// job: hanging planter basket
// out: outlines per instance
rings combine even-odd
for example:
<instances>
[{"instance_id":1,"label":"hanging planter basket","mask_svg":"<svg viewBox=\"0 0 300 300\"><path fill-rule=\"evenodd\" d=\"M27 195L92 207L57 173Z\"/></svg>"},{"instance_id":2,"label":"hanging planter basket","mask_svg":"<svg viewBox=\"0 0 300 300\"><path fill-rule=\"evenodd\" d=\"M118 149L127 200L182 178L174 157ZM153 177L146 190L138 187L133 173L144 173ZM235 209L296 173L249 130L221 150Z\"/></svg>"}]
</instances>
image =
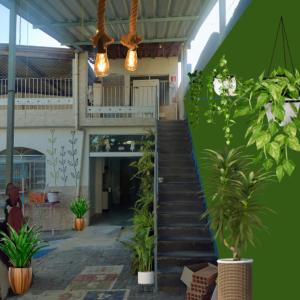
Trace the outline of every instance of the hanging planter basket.
<instances>
[{"instance_id":1,"label":"hanging planter basket","mask_svg":"<svg viewBox=\"0 0 300 300\"><path fill-rule=\"evenodd\" d=\"M300 106L300 99L286 99L285 103L284 104L285 116L283 120L280 124L281 127L283 127L290 123L293 119L297 117L297 114L299 110ZM275 118L272 113L272 103L269 103L265 105L265 106L267 118L269 122L274 121L275 121Z\"/></svg>"}]
</instances>

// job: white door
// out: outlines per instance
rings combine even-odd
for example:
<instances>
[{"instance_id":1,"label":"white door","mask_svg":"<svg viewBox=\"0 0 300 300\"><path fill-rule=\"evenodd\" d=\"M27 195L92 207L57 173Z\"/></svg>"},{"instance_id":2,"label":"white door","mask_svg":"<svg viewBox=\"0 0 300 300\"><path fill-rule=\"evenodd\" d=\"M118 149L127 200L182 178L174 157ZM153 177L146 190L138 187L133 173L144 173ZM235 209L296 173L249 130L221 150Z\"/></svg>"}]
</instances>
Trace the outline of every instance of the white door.
<instances>
[{"instance_id":1,"label":"white door","mask_svg":"<svg viewBox=\"0 0 300 300\"><path fill-rule=\"evenodd\" d=\"M137 107L146 106L151 106L155 107L155 105L156 101L159 107L159 81L160 80L157 79L153 80L133 80L132 104L132 106L139 106Z\"/></svg>"}]
</instances>

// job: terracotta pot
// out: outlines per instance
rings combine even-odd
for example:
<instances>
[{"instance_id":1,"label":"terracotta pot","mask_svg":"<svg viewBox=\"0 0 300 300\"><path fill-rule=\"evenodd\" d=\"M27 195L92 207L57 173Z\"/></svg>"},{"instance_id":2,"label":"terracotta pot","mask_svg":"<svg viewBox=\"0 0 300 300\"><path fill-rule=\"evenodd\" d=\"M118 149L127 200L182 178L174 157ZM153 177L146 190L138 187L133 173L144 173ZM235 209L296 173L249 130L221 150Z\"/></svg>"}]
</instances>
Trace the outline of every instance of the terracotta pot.
<instances>
[{"instance_id":1,"label":"terracotta pot","mask_svg":"<svg viewBox=\"0 0 300 300\"><path fill-rule=\"evenodd\" d=\"M232 300L236 299L241 300L252 300L252 269L253 259L243 259L239 261L234 261L231 259L219 259L218 262L218 280L217 278L218 286L218 300Z\"/></svg>"},{"instance_id":2,"label":"terracotta pot","mask_svg":"<svg viewBox=\"0 0 300 300\"><path fill-rule=\"evenodd\" d=\"M32 269L31 267L27 268L18 268L10 267L8 271L8 275L11 288L14 293L17 294L21 295L26 293L29 289L31 285L32 281Z\"/></svg>"},{"instance_id":3,"label":"terracotta pot","mask_svg":"<svg viewBox=\"0 0 300 300\"><path fill-rule=\"evenodd\" d=\"M76 218L75 221L75 230L77 231L81 231L83 230L85 226L85 222L84 218Z\"/></svg>"}]
</instances>

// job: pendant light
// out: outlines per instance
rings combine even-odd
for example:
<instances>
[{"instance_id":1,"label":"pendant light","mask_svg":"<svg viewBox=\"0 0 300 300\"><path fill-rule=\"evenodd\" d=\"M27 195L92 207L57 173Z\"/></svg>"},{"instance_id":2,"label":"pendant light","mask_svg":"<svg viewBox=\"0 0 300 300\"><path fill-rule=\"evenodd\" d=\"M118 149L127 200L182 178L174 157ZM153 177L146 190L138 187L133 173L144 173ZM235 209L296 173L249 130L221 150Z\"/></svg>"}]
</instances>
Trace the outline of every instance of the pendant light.
<instances>
[{"instance_id":1,"label":"pendant light","mask_svg":"<svg viewBox=\"0 0 300 300\"><path fill-rule=\"evenodd\" d=\"M92 39L93 45L97 52L94 67L94 72L97 77L104 77L108 75L110 66L109 67L109 62L107 54L107 47L114 42L114 39L108 35L105 31L105 10L106 0L98 0L97 19L97 28L96 35Z\"/></svg>"},{"instance_id":2,"label":"pendant light","mask_svg":"<svg viewBox=\"0 0 300 300\"><path fill-rule=\"evenodd\" d=\"M121 40L121 44L128 48L128 49L125 61L125 68L129 71L134 71L137 69L138 61L137 51L138 45L142 42L142 38L136 34L136 27L138 11L138 0L132 0L131 3L131 9L129 25L129 33L125 35L122 36Z\"/></svg>"}]
</instances>

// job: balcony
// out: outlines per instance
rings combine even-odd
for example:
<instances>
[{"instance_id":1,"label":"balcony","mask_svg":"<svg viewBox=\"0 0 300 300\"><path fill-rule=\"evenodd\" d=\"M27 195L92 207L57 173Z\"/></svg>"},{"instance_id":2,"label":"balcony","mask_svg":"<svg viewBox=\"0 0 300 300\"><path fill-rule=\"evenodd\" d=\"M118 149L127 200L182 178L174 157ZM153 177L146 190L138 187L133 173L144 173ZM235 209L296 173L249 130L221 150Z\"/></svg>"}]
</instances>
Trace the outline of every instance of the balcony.
<instances>
[{"instance_id":1,"label":"balcony","mask_svg":"<svg viewBox=\"0 0 300 300\"><path fill-rule=\"evenodd\" d=\"M56 126L74 126L74 105L72 79L70 78L17 78L15 85L15 126L17 127ZM8 91L8 84L7 79L0 79L0 127L6 127L6 118Z\"/></svg>"}]
</instances>

